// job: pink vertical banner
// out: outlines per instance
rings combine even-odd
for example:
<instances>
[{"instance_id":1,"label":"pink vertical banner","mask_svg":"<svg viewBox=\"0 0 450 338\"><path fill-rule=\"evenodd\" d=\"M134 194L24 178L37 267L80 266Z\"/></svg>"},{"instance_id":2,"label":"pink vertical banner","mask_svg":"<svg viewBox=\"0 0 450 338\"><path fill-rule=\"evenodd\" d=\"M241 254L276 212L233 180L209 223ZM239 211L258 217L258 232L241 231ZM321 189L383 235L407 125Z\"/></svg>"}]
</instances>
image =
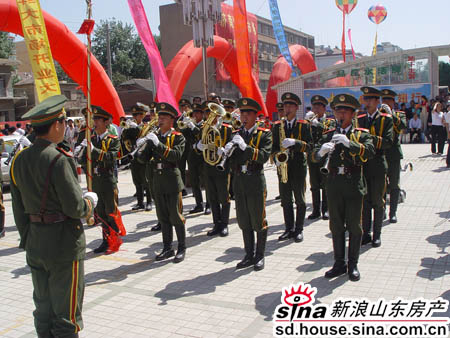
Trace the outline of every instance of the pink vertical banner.
<instances>
[{"instance_id":1,"label":"pink vertical banner","mask_svg":"<svg viewBox=\"0 0 450 338\"><path fill-rule=\"evenodd\" d=\"M146 14L143 6L141 0L128 0L129 7L139 35L148 55L148 56L156 85L157 102L166 102L172 105L176 109L178 110L178 104L171 89L163 63L157 46L150 28Z\"/></svg>"}]
</instances>

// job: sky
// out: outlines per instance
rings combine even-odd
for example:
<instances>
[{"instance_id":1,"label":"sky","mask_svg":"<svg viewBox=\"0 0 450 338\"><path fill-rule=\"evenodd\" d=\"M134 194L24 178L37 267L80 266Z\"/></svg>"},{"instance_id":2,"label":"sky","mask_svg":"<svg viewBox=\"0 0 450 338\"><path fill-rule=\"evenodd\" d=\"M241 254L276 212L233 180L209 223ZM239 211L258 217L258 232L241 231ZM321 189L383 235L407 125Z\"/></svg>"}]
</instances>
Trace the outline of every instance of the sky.
<instances>
[{"instance_id":1,"label":"sky","mask_svg":"<svg viewBox=\"0 0 450 338\"><path fill-rule=\"evenodd\" d=\"M450 44L450 36L447 25L450 12L450 0L381 0L383 5L387 8L388 18L378 26L378 42L390 42L404 49ZM278 0L281 17L284 25L297 29L314 36L316 45L340 46L342 35L342 12L335 6L335 0ZM369 21L367 14L369 8L380 0L360 0L347 21L347 29L352 28L352 37L355 51L370 56L373 47L376 30L376 25ZM86 15L86 5L84 0L40 0L42 9L48 12L67 25L70 30L77 31ZM124 22L133 23L126 0L93 0L93 18L97 20L115 18ZM174 3L174 0L142 0L147 13L151 29L154 34L159 34L159 6ZM246 0L248 11L263 17L270 18L268 0ZM233 0L227 0L226 3L233 5ZM350 44L347 38L347 48Z\"/></svg>"}]
</instances>

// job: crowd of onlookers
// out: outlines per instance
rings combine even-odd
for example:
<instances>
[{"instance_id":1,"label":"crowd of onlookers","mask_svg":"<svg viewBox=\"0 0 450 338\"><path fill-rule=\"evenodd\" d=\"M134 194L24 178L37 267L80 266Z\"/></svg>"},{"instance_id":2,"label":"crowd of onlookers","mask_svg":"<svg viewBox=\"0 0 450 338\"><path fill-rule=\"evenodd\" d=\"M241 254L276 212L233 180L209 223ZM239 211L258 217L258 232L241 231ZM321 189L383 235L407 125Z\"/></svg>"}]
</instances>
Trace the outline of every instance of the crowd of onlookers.
<instances>
[{"instance_id":1,"label":"crowd of onlookers","mask_svg":"<svg viewBox=\"0 0 450 338\"><path fill-rule=\"evenodd\" d=\"M32 127L30 126L32 125L27 123L25 126L25 129L22 128L22 124L18 122L15 126L11 126L7 123L5 123L3 127L0 130L0 136L6 136L11 135L22 136L31 133Z\"/></svg>"}]
</instances>

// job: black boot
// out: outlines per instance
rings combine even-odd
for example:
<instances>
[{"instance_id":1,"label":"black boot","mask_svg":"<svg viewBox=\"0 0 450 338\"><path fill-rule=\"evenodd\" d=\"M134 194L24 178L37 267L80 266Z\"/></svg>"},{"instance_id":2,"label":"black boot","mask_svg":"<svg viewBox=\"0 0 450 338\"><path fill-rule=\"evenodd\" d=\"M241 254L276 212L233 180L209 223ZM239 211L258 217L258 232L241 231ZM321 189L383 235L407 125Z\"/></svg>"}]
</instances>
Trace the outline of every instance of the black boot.
<instances>
[{"instance_id":1,"label":"black boot","mask_svg":"<svg viewBox=\"0 0 450 338\"><path fill-rule=\"evenodd\" d=\"M228 236L229 233L228 228L229 219L230 209L231 204L229 202L224 204L223 203L221 210L221 228L220 235L221 237L225 237Z\"/></svg>"},{"instance_id":2,"label":"black boot","mask_svg":"<svg viewBox=\"0 0 450 338\"><path fill-rule=\"evenodd\" d=\"M296 211L296 216L294 238L294 242L298 243L303 241L303 228L306 211L306 207L305 205L303 206L297 206Z\"/></svg>"},{"instance_id":3,"label":"black boot","mask_svg":"<svg viewBox=\"0 0 450 338\"><path fill-rule=\"evenodd\" d=\"M358 263L362 237L361 235L357 235L350 233L349 236L348 259L348 273L350 281L356 281L360 280L360 274L357 267L357 263Z\"/></svg>"},{"instance_id":4,"label":"black boot","mask_svg":"<svg viewBox=\"0 0 450 338\"><path fill-rule=\"evenodd\" d=\"M281 241L286 240L292 237L293 236L294 222L295 222L294 217L294 212L292 203L288 204L290 205L284 206L283 207L283 211L285 223L285 230L283 234L279 236L278 240Z\"/></svg>"},{"instance_id":5,"label":"black boot","mask_svg":"<svg viewBox=\"0 0 450 338\"><path fill-rule=\"evenodd\" d=\"M372 220L371 222L372 214L372 209L369 203L365 201L363 203L362 220L363 234L362 241L361 245L366 245L372 241L371 232L371 226Z\"/></svg>"},{"instance_id":6,"label":"black boot","mask_svg":"<svg viewBox=\"0 0 450 338\"><path fill-rule=\"evenodd\" d=\"M106 252L108 249L108 244L106 239L104 238L100 246L92 251L95 253L99 253Z\"/></svg>"},{"instance_id":7,"label":"black boot","mask_svg":"<svg viewBox=\"0 0 450 338\"><path fill-rule=\"evenodd\" d=\"M170 258L174 256L175 254L174 250L170 247L172 246L164 246L163 250L155 257L155 260L158 261L164 260Z\"/></svg>"},{"instance_id":8,"label":"black boot","mask_svg":"<svg viewBox=\"0 0 450 338\"><path fill-rule=\"evenodd\" d=\"M382 207L375 207L374 210L373 234L372 245L374 247L380 247L381 245L381 231L383 219L384 208Z\"/></svg>"},{"instance_id":9,"label":"black boot","mask_svg":"<svg viewBox=\"0 0 450 338\"><path fill-rule=\"evenodd\" d=\"M254 264L254 252L255 242L254 233L252 229L248 230L243 230L242 233L243 231L244 246L246 254L243 260L237 264L236 269L240 269L248 267Z\"/></svg>"},{"instance_id":10,"label":"black boot","mask_svg":"<svg viewBox=\"0 0 450 338\"><path fill-rule=\"evenodd\" d=\"M6 211L2 210L0 212L0 238L4 237L5 235L5 226L4 228L5 220L5 212Z\"/></svg>"},{"instance_id":11,"label":"black boot","mask_svg":"<svg viewBox=\"0 0 450 338\"><path fill-rule=\"evenodd\" d=\"M390 194L390 203L389 222L392 223L397 223L397 219L396 215L397 207L399 199L400 190L392 190Z\"/></svg>"},{"instance_id":12,"label":"black boot","mask_svg":"<svg viewBox=\"0 0 450 338\"><path fill-rule=\"evenodd\" d=\"M136 186L136 190L137 204L132 207L132 210L136 210L145 209L145 207L143 201L143 188L140 184L139 186Z\"/></svg>"},{"instance_id":13,"label":"black boot","mask_svg":"<svg viewBox=\"0 0 450 338\"><path fill-rule=\"evenodd\" d=\"M331 269L325 273L325 278L334 278L343 274L347 273L347 266L345 263L345 232L334 234L333 232L332 237L335 263Z\"/></svg>"},{"instance_id":14,"label":"black boot","mask_svg":"<svg viewBox=\"0 0 450 338\"><path fill-rule=\"evenodd\" d=\"M264 263L265 249L267 238L267 229L265 229L257 233L257 238L256 253L254 263L254 270L257 271L264 269Z\"/></svg>"},{"instance_id":15,"label":"black boot","mask_svg":"<svg viewBox=\"0 0 450 338\"><path fill-rule=\"evenodd\" d=\"M185 257L186 249L186 242L185 244L186 235L185 226L183 225L181 226L176 226L175 229L177 237L178 245L178 249L174 259L174 263L178 263L183 261Z\"/></svg>"},{"instance_id":16,"label":"black boot","mask_svg":"<svg viewBox=\"0 0 450 338\"><path fill-rule=\"evenodd\" d=\"M162 233L163 245L164 245L163 249L155 258L156 261L160 261L166 259L167 259L175 255L173 248L172 250L173 232L172 225L169 225L165 224L165 225L162 229Z\"/></svg>"},{"instance_id":17,"label":"black boot","mask_svg":"<svg viewBox=\"0 0 450 338\"><path fill-rule=\"evenodd\" d=\"M320 190L312 190L312 198L313 212L308 217L309 220L311 220L319 218L321 214L320 213Z\"/></svg>"},{"instance_id":18,"label":"black boot","mask_svg":"<svg viewBox=\"0 0 450 338\"><path fill-rule=\"evenodd\" d=\"M151 211L152 209L152 197L149 189L147 187L145 191L146 199L146 204L145 211Z\"/></svg>"},{"instance_id":19,"label":"black boot","mask_svg":"<svg viewBox=\"0 0 450 338\"><path fill-rule=\"evenodd\" d=\"M193 194L196 202L196 206L188 212L190 213L188 214L192 214L205 211L204 210L203 205L203 201L201 189L198 187L194 187L196 188L192 188Z\"/></svg>"},{"instance_id":20,"label":"black boot","mask_svg":"<svg viewBox=\"0 0 450 338\"><path fill-rule=\"evenodd\" d=\"M322 219L325 220L329 220L328 205L327 201L327 197L326 190L324 189L322 189Z\"/></svg>"},{"instance_id":21,"label":"black boot","mask_svg":"<svg viewBox=\"0 0 450 338\"><path fill-rule=\"evenodd\" d=\"M210 204L207 200L205 207L204 214L207 215L211 214L211 211Z\"/></svg>"},{"instance_id":22,"label":"black boot","mask_svg":"<svg viewBox=\"0 0 450 338\"><path fill-rule=\"evenodd\" d=\"M161 229L161 224L159 221L158 224L152 227L151 230L152 231L160 231Z\"/></svg>"},{"instance_id":23,"label":"black boot","mask_svg":"<svg viewBox=\"0 0 450 338\"><path fill-rule=\"evenodd\" d=\"M213 229L207 232L208 237L209 236L214 236L219 234L221 230L221 223L220 225L221 219L221 211L220 204L217 202L212 202L211 205L211 209L213 218L213 222L214 224Z\"/></svg>"}]
</instances>

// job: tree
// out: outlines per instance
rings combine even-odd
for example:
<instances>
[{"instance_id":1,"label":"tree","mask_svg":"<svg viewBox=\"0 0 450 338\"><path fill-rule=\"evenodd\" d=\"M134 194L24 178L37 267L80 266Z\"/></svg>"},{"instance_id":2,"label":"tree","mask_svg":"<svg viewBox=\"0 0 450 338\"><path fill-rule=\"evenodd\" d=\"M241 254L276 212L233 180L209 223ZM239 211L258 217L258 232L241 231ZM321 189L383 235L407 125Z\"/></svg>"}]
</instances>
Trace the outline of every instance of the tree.
<instances>
[{"instance_id":1,"label":"tree","mask_svg":"<svg viewBox=\"0 0 450 338\"><path fill-rule=\"evenodd\" d=\"M92 51L102 66L107 70L107 30L109 25L109 29L111 52L112 76L113 85L117 85L131 78L150 78L151 74L150 66L147 54L141 42L140 38L135 31L132 25L114 19L107 21L101 20L99 25L96 27L92 41ZM159 36L155 36L155 40L160 50L161 42Z\"/></svg>"},{"instance_id":2,"label":"tree","mask_svg":"<svg viewBox=\"0 0 450 338\"><path fill-rule=\"evenodd\" d=\"M12 52L14 47L14 43L13 42L9 37L9 33L0 31L0 58L5 58L5 59L9 58Z\"/></svg>"},{"instance_id":3,"label":"tree","mask_svg":"<svg viewBox=\"0 0 450 338\"><path fill-rule=\"evenodd\" d=\"M450 64L445 62L441 62L443 61L439 62L439 85L442 86L449 86L450 88Z\"/></svg>"}]
</instances>

